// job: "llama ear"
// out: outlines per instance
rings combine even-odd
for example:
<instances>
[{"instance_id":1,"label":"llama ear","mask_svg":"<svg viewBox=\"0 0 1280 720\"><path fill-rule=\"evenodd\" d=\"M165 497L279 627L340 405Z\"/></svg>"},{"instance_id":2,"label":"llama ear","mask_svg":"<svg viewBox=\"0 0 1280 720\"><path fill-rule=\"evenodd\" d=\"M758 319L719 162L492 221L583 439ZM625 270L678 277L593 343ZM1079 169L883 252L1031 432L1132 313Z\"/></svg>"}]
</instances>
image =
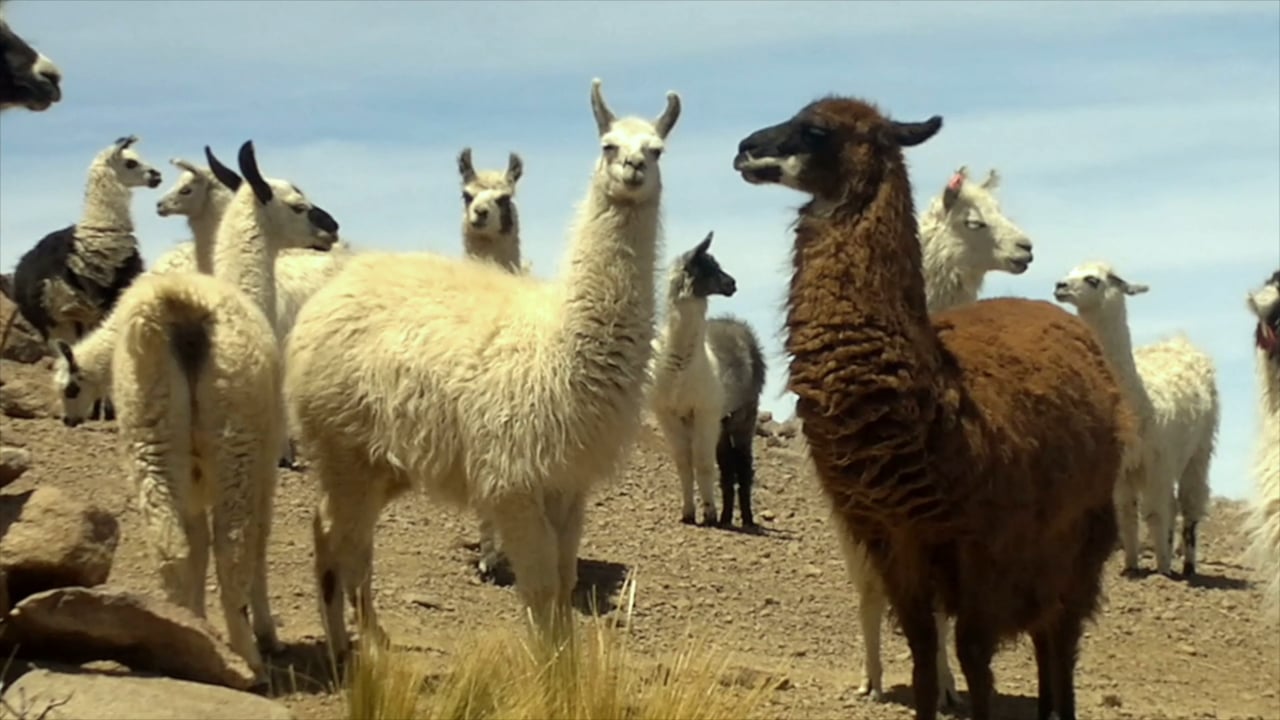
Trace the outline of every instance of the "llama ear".
<instances>
[{"instance_id":1,"label":"llama ear","mask_svg":"<svg viewBox=\"0 0 1280 720\"><path fill-rule=\"evenodd\" d=\"M615 120L615 116L607 106L601 92L602 81L598 78L592 79L591 99L591 103L593 114L597 124L598 134L602 136L607 132Z\"/></svg>"},{"instance_id":2,"label":"llama ear","mask_svg":"<svg viewBox=\"0 0 1280 720\"><path fill-rule=\"evenodd\" d=\"M129 147L138 141L137 135L130 135L128 136L120 137L115 142L116 149L115 152L118 153Z\"/></svg>"},{"instance_id":3,"label":"llama ear","mask_svg":"<svg viewBox=\"0 0 1280 720\"><path fill-rule=\"evenodd\" d=\"M78 369L74 354L70 346L64 340L56 340L56 347L67 363L68 367L71 372L77 372Z\"/></svg>"},{"instance_id":4,"label":"llama ear","mask_svg":"<svg viewBox=\"0 0 1280 720\"><path fill-rule=\"evenodd\" d=\"M247 140L241 147L238 154L238 159L241 172L244 178L249 184L260 203L265 205L273 199L273 192L261 174L256 161L255 152L252 140Z\"/></svg>"},{"instance_id":5,"label":"llama ear","mask_svg":"<svg viewBox=\"0 0 1280 720\"><path fill-rule=\"evenodd\" d=\"M713 237L714 231L710 231L707 235L694 249L696 255L702 255L706 253L712 241Z\"/></svg>"},{"instance_id":6,"label":"llama ear","mask_svg":"<svg viewBox=\"0 0 1280 720\"><path fill-rule=\"evenodd\" d=\"M468 183L474 180L476 175L472 161L471 147L465 147L459 154L457 161L458 170L464 183Z\"/></svg>"},{"instance_id":7,"label":"llama ear","mask_svg":"<svg viewBox=\"0 0 1280 720\"><path fill-rule=\"evenodd\" d=\"M1136 295L1148 292L1149 288L1146 284L1133 284L1125 283L1123 286L1125 293L1129 295Z\"/></svg>"},{"instance_id":8,"label":"llama ear","mask_svg":"<svg viewBox=\"0 0 1280 720\"><path fill-rule=\"evenodd\" d=\"M981 187L989 191L995 190L998 186L1001 178L998 172L994 167L989 172L987 178L982 182Z\"/></svg>"},{"instance_id":9,"label":"llama ear","mask_svg":"<svg viewBox=\"0 0 1280 720\"><path fill-rule=\"evenodd\" d=\"M506 172L506 178L508 182L514 185L522 176L523 172L523 165L521 157L512 151L509 155L508 168Z\"/></svg>"},{"instance_id":10,"label":"llama ear","mask_svg":"<svg viewBox=\"0 0 1280 720\"><path fill-rule=\"evenodd\" d=\"M206 159L209 164L210 169L219 182L233 192L237 191L242 183L242 179L239 175L219 161L213 154L209 146L207 144L204 148Z\"/></svg>"},{"instance_id":11,"label":"llama ear","mask_svg":"<svg viewBox=\"0 0 1280 720\"><path fill-rule=\"evenodd\" d=\"M666 96L667 104L662 114L655 120L654 125L656 131L660 138L665 139L674 126L680 115L682 107L680 97L675 91L669 91Z\"/></svg>"},{"instance_id":12,"label":"llama ear","mask_svg":"<svg viewBox=\"0 0 1280 720\"><path fill-rule=\"evenodd\" d=\"M944 209L949 211L953 207L965 180L966 181L967 167L962 165L952 176L945 187L942 196Z\"/></svg>"},{"instance_id":13,"label":"llama ear","mask_svg":"<svg viewBox=\"0 0 1280 720\"><path fill-rule=\"evenodd\" d=\"M181 170L189 172L198 175L199 171L192 163L180 158L171 158L170 163Z\"/></svg>"},{"instance_id":14,"label":"llama ear","mask_svg":"<svg viewBox=\"0 0 1280 720\"><path fill-rule=\"evenodd\" d=\"M907 122L889 121L889 136L899 147L909 147L919 145L933 137L942 128L943 120L940 115L935 115L922 122Z\"/></svg>"}]
</instances>

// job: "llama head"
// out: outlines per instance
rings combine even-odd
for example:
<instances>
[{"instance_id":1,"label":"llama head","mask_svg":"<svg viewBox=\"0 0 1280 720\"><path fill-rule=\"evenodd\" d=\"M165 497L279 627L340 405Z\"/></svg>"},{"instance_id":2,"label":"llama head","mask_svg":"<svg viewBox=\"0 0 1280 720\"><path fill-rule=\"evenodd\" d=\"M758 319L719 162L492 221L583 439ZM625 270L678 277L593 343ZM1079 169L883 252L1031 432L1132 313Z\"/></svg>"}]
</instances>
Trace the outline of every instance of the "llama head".
<instances>
[{"instance_id":1,"label":"llama head","mask_svg":"<svg viewBox=\"0 0 1280 720\"><path fill-rule=\"evenodd\" d=\"M46 110L61 99L61 72L53 62L13 31L4 18L0 15L0 111L20 106L37 113Z\"/></svg>"},{"instance_id":2,"label":"llama head","mask_svg":"<svg viewBox=\"0 0 1280 720\"><path fill-rule=\"evenodd\" d=\"M1147 292L1149 288L1145 285L1128 282L1118 276L1110 265L1104 262L1091 261L1078 265L1055 284L1054 296L1059 302L1068 303L1074 306L1082 313L1104 311L1110 308L1123 307L1126 295L1135 295Z\"/></svg>"},{"instance_id":3,"label":"llama head","mask_svg":"<svg viewBox=\"0 0 1280 720\"><path fill-rule=\"evenodd\" d=\"M1276 270L1261 287L1249 293L1247 300L1247 306L1257 319L1255 331L1255 343L1258 349L1268 354L1273 361L1280 362L1280 270Z\"/></svg>"},{"instance_id":4,"label":"llama head","mask_svg":"<svg viewBox=\"0 0 1280 720\"><path fill-rule=\"evenodd\" d=\"M223 185L237 193L236 200L252 204L256 210L256 216L265 234L281 247L306 247L327 251L338 241L339 224L328 212L311 202L297 186L285 180L263 176L258 167L252 141L246 141L239 150L238 161L241 175L237 175L218 160L207 145L204 150L212 173Z\"/></svg>"},{"instance_id":5,"label":"llama head","mask_svg":"<svg viewBox=\"0 0 1280 720\"><path fill-rule=\"evenodd\" d=\"M96 387L85 378L70 346L65 341L56 340L55 345L58 352L53 368L53 383L54 389L62 404L63 410L63 423L69 427L76 427L87 419L99 394Z\"/></svg>"},{"instance_id":6,"label":"llama head","mask_svg":"<svg viewBox=\"0 0 1280 720\"><path fill-rule=\"evenodd\" d=\"M885 117L874 105L854 98L828 97L810 103L787 121L754 131L740 142L733 165L747 183L783 185L832 203L857 202L860 207L870 202L890 166L902 167L901 148L919 145L934 136L942 126L942 117L935 115L922 122L900 122Z\"/></svg>"},{"instance_id":7,"label":"llama head","mask_svg":"<svg viewBox=\"0 0 1280 720\"><path fill-rule=\"evenodd\" d=\"M666 138L678 120L681 110L680 96L672 90L666 94L667 104L663 112L653 122L633 116L619 118L609 109L602 95L600 78L592 81L590 100L601 144L601 155L597 163L595 177L605 195L614 201L636 203L647 201L657 197L661 189L659 160L664 149Z\"/></svg>"},{"instance_id":8,"label":"llama head","mask_svg":"<svg viewBox=\"0 0 1280 720\"><path fill-rule=\"evenodd\" d=\"M521 158L515 153L509 153L508 164L506 171L485 170L477 172L472 164L470 147L462 149L457 161L462 183L462 197L464 205L464 230L470 234L498 237L511 235L518 231L518 212L513 201L518 180L522 177L523 165Z\"/></svg>"},{"instance_id":9,"label":"llama head","mask_svg":"<svg viewBox=\"0 0 1280 720\"><path fill-rule=\"evenodd\" d=\"M693 299L704 300L710 296L717 294L730 297L736 293L736 282L734 278L722 270L716 259L708 250L713 238L713 232L709 232L707 236L693 248L678 256L672 264L669 275L668 297L670 302L677 303Z\"/></svg>"},{"instance_id":10,"label":"llama head","mask_svg":"<svg viewBox=\"0 0 1280 720\"><path fill-rule=\"evenodd\" d=\"M120 184L127 188L143 187L156 188L161 184L162 176L160 172L142 159L135 147L139 140L134 134L117 139L112 145L101 152L95 160L95 164L104 167L113 174Z\"/></svg>"},{"instance_id":11,"label":"llama head","mask_svg":"<svg viewBox=\"0 0 1280 720\"><path fill-rule=\"evenodd\" d=\"M958 264L978 272L1003 271L1016 275L1024 273L1033 259L1032 242L1021 229L1004 215L994 194L1000 178L996 170L992 168L984 181L976 182L967 177L967 170L963 165L951 177L932 210L937 211L947 230L945 238L946 250Z\"/></svg>"},{"instance_id":12,"label":"llama head","mask_svg":"<svg viewBox=\"0 0 1280 720\"><path fill-rule=\"evenodd\" d=\"M169 161L180 171L176 184L157 201L157 214L162 217L181 215L191 218L198 217L204 213L213 193L224 193L228 190L218 181L210 170L199 167L181 158L174 158Z\"/></svg>"}]
</instances>

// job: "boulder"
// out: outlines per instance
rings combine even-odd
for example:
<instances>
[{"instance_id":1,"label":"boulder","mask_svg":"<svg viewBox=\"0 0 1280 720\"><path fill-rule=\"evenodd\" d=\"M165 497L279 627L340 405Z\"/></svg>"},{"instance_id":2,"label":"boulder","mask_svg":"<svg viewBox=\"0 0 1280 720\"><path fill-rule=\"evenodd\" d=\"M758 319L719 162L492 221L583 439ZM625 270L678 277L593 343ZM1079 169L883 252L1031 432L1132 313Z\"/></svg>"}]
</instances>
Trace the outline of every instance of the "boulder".
<instances>
[{"instance_id":1,"label":"boulder","mask_svg":"<svg viewBox=\"0 0 1280 720\"><path fill-rule=\"evenodd\" d=\"M53 416L54 395L50 382L38 383L28 377L6 377L0 388L0 412L9 417L20 419L29 419Z\"/></svg>"},{"instance_id":2,"label":"boulder","mask_svg":"<svg viewBox=\"0 0 1280 720\"><path fill-rule=\"evenodd\" d=\"M2 696L7 706L26 714L29 718L42 717L48 720L222 720L292 720L293 714L283 705L263 697L218 686L154 676L109 674L70 669L62 670L37 669L27 672L7 688ZM0 719L19 718L0 708Z\"/></svg>"},{"instance_id":3,"label":"boulder","mask_svg":"<svg viewBox=\"0 0 1280 720\"><path fill-rule=\"evenodd\" d=\"M0 487L4 487L15 481L30 468L31 461L30 452L22 448L7 446L0 446Z\"/></svg>"},{"instance_id":4,"label":"boulder","mask_svg":"<svg viewBox=\"0 0 1280 720\"><path fill-rule=\"evenodd\" d=\"M53 486L45 485L22 493L0 495L0 566L7 574L10 598L14 603L34 593L53 588L68 586L94 586L104 583L109 577L119 537L119 523L110 513L71 496Z\"/></svg>"},{"instance_id":5,"label":"boulder","mask_svg":"<svg viewBox=\"0 0 1280 720\"><path fill-rule=\"evenodd\" d=\"M16 305L7 294L0 294L0 333L13 315L13 323L0 353L0 358L7 359L23 363L34 363L51 354L50 350L37 331L20 315L14 316Z\"/></svg>"},{"instance_id":6,"label":"boulder","mask_svg":"<svg viewBox=\"0 0 1280 720\"><path fill-rule=\"evenodd\" d=\"M91 660L115 660L137 671L153 672L180 679L243 690L253 687L256 681L246 662L218 638L212 626L189 611L161 599L108 587L95 588L62 588L35 594L19 602L8 616L9 634L18 643L24 656L80 662Z\"/></svg>"}]
</instances>

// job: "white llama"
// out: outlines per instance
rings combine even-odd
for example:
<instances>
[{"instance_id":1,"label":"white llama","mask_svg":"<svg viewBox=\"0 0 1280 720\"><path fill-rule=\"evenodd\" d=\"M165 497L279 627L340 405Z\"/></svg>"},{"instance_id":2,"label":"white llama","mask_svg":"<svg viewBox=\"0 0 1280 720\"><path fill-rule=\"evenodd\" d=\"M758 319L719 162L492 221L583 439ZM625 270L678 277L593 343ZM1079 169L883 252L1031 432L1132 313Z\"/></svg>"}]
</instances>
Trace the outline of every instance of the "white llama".
<instances>
[{"instance_id":1,"label":"white llama","mask_svg":"<svg viewBox=\"0 0 1280 720\"><path fill-rule=\"evenodd\" d=\"M315 515L316 571L323 625L336 655L345 656L350 642L343 619L343 599L350 593L361 627L376 637L385 637L376 619L372 594L373 539L376 520L385 504L413 488L450 504L469 506L495 526L513 569L517 591L540 629L559 632L577 580L577 558L588 490L617 470L637 431L654 328L654 269L659 240L661 183L659 157L681 110L678 94L668 92L666 109L653 123L637 117L614 118L595 79L590 96L602 150L578 213L563 277L552 283L510 273L495 265L425 253L369 254L355 258L303 308L287 345L286 390L292 423L319 479L322 499Z\"/></svg>"},{"instance_id":2,"label":"white llama","mask_svg":"<svg viewBox=\"0 0 1280 720\"><path fill-rule=\"evenodd\" d=\"M120 440L127 453L129 470L139 489L141 508L158 561L161 580L169 599L203 617L205 577L211 540L230 645L261 679L265 673L261 652L278 646L269 604L266 555L276 477L277 450L284 427L280 400L280 349L271 325L274 257L280 238L297 236L304 225L319 242L335 238L337 223L288 182L261 177L250 142L240 150L240 167L246 181L227 209L215 243L212 276L200 273L147 274L121 296L111 387L118 404ZM64 360L73 370L76 362L69 345L58 344Z\"/></svg>"},{"instance_id":3,"label":"white llama","mask_svg":"<svg viewBox=\"0 0 1280 720\"><path fill-rule=\"evenodd\" d=\"M1134 455L1138 462L1130 466L1116 484L1116 503L1127 574L1138 571L1138 503L1146 523L1160 574L1171 575L1174 516L1179 509L1182 516L1183 575L1190 577L1196 573L1198 524L1205 518L1210 497L1208 471L1220 420L1220 405L1213 360L1181 334L1133 350L1127 319L1126 296L1148 292L1148 286L1126 282L1105 262L1087 262L1077 266L1055 285L1054 298L1075 307L1079 316L1094 329L1115 370L1128 399L1139 418L1141 446Z\"/></svg>"},{"instance_id":4,"label":"white llama","mask_svg":"<svg viewBox=\"0 0 1280 720\"><path fill-rule=\"evenodd\" d=\"M693 491L696 481L703 524L712 525L718 522L713 493L717 475L716 452L726 408L726 397L720 378L717 358L707 345L707 311L709 296L717 294L730 298L736 291L735 279L723 271L715 258L708 252L714 233L709 234L693 248L678 256L669 269L665 329L656 340L651 367L652 376L649 403L672 453L681 485L683 522L692 524L698 520Z\"/></svg>"},{"instance_id":5,"label":"white llama","mask_svg":"<svg viewBox=\"0 0 1280 720\"><path fill-rule=\"evenodd\" d=\"M1280 270L1276 270L1264 285L1249 294L1247 305L1256 318L1255 339L1259 394L1260 425L1255 464L1256 495L1252 500L1245 527L1250 541L1248 557L1253 565L1258 568L1263 585L1263 613L1273 623L1280 624Z\"/></svg>"}]
</instances>

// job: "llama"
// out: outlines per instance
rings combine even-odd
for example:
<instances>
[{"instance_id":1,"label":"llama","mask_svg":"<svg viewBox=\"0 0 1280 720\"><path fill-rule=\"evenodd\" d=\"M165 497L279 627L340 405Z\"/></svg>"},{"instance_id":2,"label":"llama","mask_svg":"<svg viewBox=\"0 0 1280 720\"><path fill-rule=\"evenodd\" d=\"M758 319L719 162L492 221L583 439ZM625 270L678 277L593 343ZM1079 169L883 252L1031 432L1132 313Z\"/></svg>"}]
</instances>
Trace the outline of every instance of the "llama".
<instances>
[{"instance_id":1,"label":"llama","mask_svg":"<svg viewBox=\"0 0 1280 720\"><path fill-rule=\"evenodd\" d=\"M464 249L467 256L495 262L514 273L522 273L518 212L514 200L516 185L523 173L523 164L519 155L510 152L506 171L475 171L472 162L470 147L461 150L457 161L462 183L462 196L464 204L463 231Z\"/></svg>"},{"instance_id":2,"label":"llama","mask_svg":"<svg viewBox=\"0 0 1280 720\"><path fill-rule=\"evenodd\" d=\"M518 209L514 200L516 185L523 173L523 162L518 154L510 152L506 171L476 171L473 165L471 148L467 147L460 152L457 162L462 183L463 217L462 223L464 252L468 257L495 262L512 273L529 274L528 261L521 262ZM493 524L482 518L479 524L479 545L480 555L477 566L481 579L497 583L510 575L509 564L501 553Z\"/></svg>"},{"instance_id":3,"label":"llama","mask_svg":"<svg viewBox=\"0 0 1280 720\"><path fill-rule=\"evenodd\" d=\"M1182 514L1183 576L1195 576L1198 526L1207 514L1210 493L1208 472L1220 419L1220 406L1213 360L1181 334L1133 350L1127 319L1126 296L1147 293L1148 286L1124 281L1106 262L1086 262L1075 267L1055 285L1054 297L1075 307L1079 316L1095 331L1139 420L1141 445L1134 454L1136 462L1124 472L1116 487L1116 504L1127 575L1138 572L1138 502L1147 525L1159 572L1170 576L1175 510Z\"/></svg>"},{"instance_id":4,"label":"llama","mask_svg":"<svg viewBox=\"0 0 1280 720\"><path fill-rule=\"evenodd\" d=\"M34 112L43 112L61 100L61 71L48 57L34 48L23 38L13 31L2 15L4 4L0 2L0 111L21 107Z\"/></svg>"},{"instance_id":5,"label":"llama","mask_svg":"<svg viewBox=\"0 0 1280 720\"><path fill-rule=\"evenodd\" d=\"M56 342L74 343L108 314L122 291L142 272L143 266L130 210L133 187L158 187L162 174L142 160L134 147L138 140L136 136L122 137L96 155L90 166L80 222L48 234L20 258L14 270L13 286L16 308L53 350ZM106 398L95 398L94 420L101 410L107 420L114 415Z\"/></svg>"},{"instance_id":6,"label":"llama","mask_svg":"<svg viewBox=\"0 0 1280 720\"><path fill-rule=\"evenodd\" d=\"M966 167L962 166L954 173L941 194L933 199L919 221L926 295L929 313L933 313L977 300L987 272L1002 271L1017 275L1025 273L1033 259L1033 245L1024 232L1005 216L994 194L1000 179L994 168L980 184L968 180Z\"/></svg>"},{"instance_id":7,"label":"llama","mask_svg":"<svg viewBox=\"0 0 1280 720\"><path fill-rule=\"evenodd\" d=\"M243 657L259 679L266 677L261 652L278 648L267 585L266 552L276 480L276 454L283 428L279 345L270 321L273 314L273 263L281 238L296 235L303 226L320 242L336 238L337 223L288 182L262 177L249 141L239 151L239 165L245 181L228 207L215 242L212 276L200 273L147 274L128 289L120 301L119 338L113 354L112 393L119 405L119 434L140 493L141 508L159 564L159 573L168 599L204 617L204 589L210 541L213 548L230 647ZM76 358L67 343L58 343L65 362L74 367Z\"/></svg>"},{"instance_id":8,"label":"llama","mask_svg":"<svg viewBox=\"0 0 1280 720\"><path fill-rule=\"evenodd\" d=\"M539 628L554 635L568 629L566 612L574 589L587 492L617 470L638 429L654 329L654 271L659 242L661 184L659 157L680 112L680 96L669 91L665 110L653 123L637 117L616 117L606 104L597 78L590 93L601 149L572 233L564 277L553 283L511 273L495 265L427 253L362 253L303 307L286 348L285 383L291 422L319 480L322 498L314 516L316 575L323 626L335 655L344 658L351 645L343 619L343 598L349 593L361 627L376 638L385 638L374 613L371 572L375 523L384 505L413 488L455 506L468 506L494 525L514 572L517 592Z\"/></svg>"},{"instance_id":9,"label":"llama","mask_svg":"<svg viewBox=\"0 0 1280 720\"><path fill-rule=\"evenodd\" d=\"M241 181L236 173L223 165L207 150L209 162L220 166L225 185L209 170L179 159L170 161L182 171L174 186L157 203L157 213L163 217L185 215L195 240L175 246L161 256L145 274L200 272L211 275L213 268L213 251L218 227L228 205ZM343 241L337 240L326 250L327 240L318 242L310 227L281 227L280 246L274 268L277 291L276 323L286 335L299 307L321 285L336 273L347 254L338 250ZM64 424L75 428L90 415L89 401L111 385L111 362L117 338L119 314L113 311L94 329L72 347L73 364L60 353L55 359L53 382L55 393L61 398ZM292 465L292 449L285 435L281 466Z\"/></svg>"},{"instance_id":10,"label":"llama","mask_svg":"<svg viewBox=\"0 0 1280 720\"><path fill-rule=\"evenodd\" d=\"M813 102L780 124L758 130L741 141L732 165L748 183L782 185L812 196L798 213L787 313L789 381L818 478L842 533L866 547L910 645L916 719L933 720L938 712L936 608L955 618L956 650L969 686L972 718L988 720L994 691L990 663L1000 642L1031 633L1039 671L1039 718L1075 719L1074 668L1083 625L1096 611L1103 567L1118 537L1112 494L1126 444L1134 438L1134 422L1102 349L1084 322L1049 302L1007 298L989 299L928 316L921 250L902 148L922 144L941 128L940 115L920 123L895 122L861 99L829 96Z\"/></svg>"},{"instance_id":11,"label":"llama","mask_svg":"<svg viewBox=\"0 0 1280 720\"><path fill-rule=\"evenodd\" d=\"M765 371L763 355L749 326L733 317L706 319L708 297L718 294L730 298L736 291L736 283L708 251L714 233L709 233L697 246L675 258L668 275L666 328L655 343L649 403L673 455L682 488L682 522L693 524L698 518L693 496L696 479L704 524L731 525L736 486L745 529L756 529L749 501L753 474L751 447ZM717 521L712 491L712 475L719 466L723 508Z\"/></svg>"},{"instance_id":12,"label":"llama","mask_svg":"<svg viewBox=\"0 0 1280 720\"><path fill-rule=\"evenodd\" d=\"M930 314L977 301L987 272L1002 271L1017 275L1025 272L1033 260L1032 243L1021 229L1005 216L993 194L999 183L999 174L993 168L981 183L970 181L966 166L961 166L920 216L919 223L927 308ZM889 603L883 582L875 572L863 546L851 540L846 533L839 533L848 573L859 595L859 611L864 653L864 679L857 692L876 701L883 700L883 669L880 629ZM945 614L940 612L936 616L938 642L939 700L941 708L959 705L959 696L946 652L945 638L949 638L950 626Z\"/></svg>"},{"instance_id":13,"label":"llama","mask_svg":"<svg viewBox=\"0 0 1280 720\"><path fill-rule=\"evenodd\" d=\"M1248 557L1258 569L1263 583L1263 611L1272 623L1280 623L1280 270L1276 270L1264 285L1249 294L1247 304L1256 319L1254 338L1260 397L1260 428L1254 472L1257 488L1245 525L1250 542Z\"/></svg>"}]
</instances>

